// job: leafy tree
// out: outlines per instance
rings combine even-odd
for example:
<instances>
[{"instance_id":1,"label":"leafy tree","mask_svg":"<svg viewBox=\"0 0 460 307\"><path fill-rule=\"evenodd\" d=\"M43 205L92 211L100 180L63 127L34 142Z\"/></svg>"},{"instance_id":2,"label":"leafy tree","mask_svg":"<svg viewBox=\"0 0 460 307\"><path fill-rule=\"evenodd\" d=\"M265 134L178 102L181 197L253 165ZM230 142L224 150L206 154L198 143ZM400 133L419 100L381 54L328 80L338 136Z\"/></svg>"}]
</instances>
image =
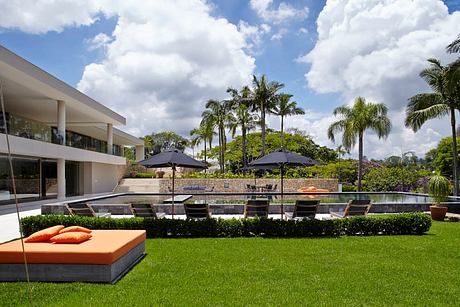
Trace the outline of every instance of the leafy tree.
<instances>
[{"instance_id":1,"label":"leafy tree","mask_svg":"<svg viewBox=\"0 0 460 307\"><path fill-rule=\"evenodd\" d=\"M432 169L444 176L449 178L453 178L453 172L452 163L453 165L452 146L453 141L452 137L445 137L438 143L437 147L427 152L426 156L426 160L431 161Z\"/></svg>"},{"instance_id":2,"label":"leafy tree","mask_svg":"<svg viewBox=\"0 0 460 307\"><path fill-rule=\"evenodd\" d=\"M460 97L457 90L453 91L452 80L448 74L452 71L447 67L442 65L438 59L429 59L430 67L423 70L420 75L429 85L433 91L432 93L426 93L418 94L410 98L406 110L406 118L405 122L406 126L412 128L414 132L418 131L426 121L435 118L440 118L450 114L450 119L452 138L453 171L454 189L454 196L458 195L458 160L456 132L456 128L455 109L460 108ZM457 88L459 87L457 83Z\"/></svg>"},{"instance_id":3,"label":"leafy tree","mask_svg":"<svg viewBox=\"0 0 460 307\"><path fill-rule=\"evenodd\" d=\"M249 108L253 100L252 95L250 88L246 86L239 93L236 89L230 88L226 91L232 95L231 104L231 108L234 114L233 118L231 119L230 128L232 133L232 137L235 138L236 131L239 127L241 129L242 153L242 162L243 166L247 166L247 139L246 135L250 130L255 129L257 122L257 116L251 113Z\"/></svg>"},{"instance_id":4,"label":"leafy tree","mask_svg":"<svg viewBox=\"0 0 460 307\"><path fill-rule=\"evenodd\" d=\"M284 117L294 115L298 115L305 114L304 110L302 108L298 107L296 102L295 101L291 101L292 96L293 95L281 93L283 94L278 95L277 104L275 105L273 113L281 117L281 148L283 148L284 126Z\"/></svg>"},{"instance_id":5,"label":"leafy tree","mask_svg":"<svg viewBox=\"0 0 460 307\"><path fill-rule=\"evenodd\" d=\"M183 151L188 145L188 140L174 132L170 131L163 131L165 132L153 133L151 135L147 135L143 138L144 140L144 145L146 149L146 158L164 151L172 149L177 149Z\"/></svg>"},{"instance_id":6,"label":"leafy tree","mask_svg":"<svg viewBox=\"0 0 460 307\"><path fill-rule=\"evenodd\" d=\"M415 171L409 168L401 166L397 166L393 167L378 167L368 170L364 176L364 190L369 191L404 191L406 192L414 190L417 186L417 181L422 178L428 175L430 171L423 170Z\"/></svg>"},{"instance_id":7,"label":"leafy tree","mask_svg":"<svg viewBox=\"0 0 460 307\"><path fill-rule=\"evenodd\" d=\"M135 161L135 154L134 147L124 147L123 150L123 157L125 157L128 161L129 162Z\"/></svg>"},{"instance_id":8,"label":"leafy tree","mask_svg":"<svg viewBox=\"0 0 460 307\"><path fill-rule=\"evenodd\" d=\"M355 146L357 138L358 140L359 151L358 168L358 183L357 190L361 191L362 184L361 181L363 173L363 139L365 130L370 129L376 132L379 138L383 138L387 137L391 129L391 123L387 115L388 108L383 104L367 103L363 97L358 97L352 107L346 106L346 105L335 108L333 114L336 116L340 115L341 119L331 124L328 130L328 137L333 141L335 141L335 134L342 131L342 143L345 148L349 150Z\"/></svg>"},{"instance_id":9,"label":"leafy tree","mask_svg":"<svg viewBox=\"0 0 460 307\"><path fill-rule=\"evenodd\" d=\"M266 152L266 113L273 113L273 110L276 104L277 97L277 93L280 89L284 87L284 84L275 81L273 82L268 82L265 74L259 79L253 74L253 110L256 110L260 112L260 121L262 142L261 155L264 156Z\"/></svg>"}]
</instances>

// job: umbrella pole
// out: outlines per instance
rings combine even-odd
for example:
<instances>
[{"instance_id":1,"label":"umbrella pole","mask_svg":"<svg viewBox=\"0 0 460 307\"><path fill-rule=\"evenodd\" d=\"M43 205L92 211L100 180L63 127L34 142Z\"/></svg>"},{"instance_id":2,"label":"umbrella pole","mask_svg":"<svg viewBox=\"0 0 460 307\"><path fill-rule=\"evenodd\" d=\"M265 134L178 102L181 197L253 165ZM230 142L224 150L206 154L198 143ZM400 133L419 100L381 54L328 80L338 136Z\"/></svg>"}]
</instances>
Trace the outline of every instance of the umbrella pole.
<instances>
[{"instance_id":1,"label":"umbrella pole","mask_svg":"<svg viewBox=\"0 0 460 307\"><path fill-rule=\"evenodd\" d=\"M283 194L284 192L283 177L284 169L284 165L281 165L280 172L281 170L281 219L283 219L284 215L284 210L283 206L284 198Z\"/></svg>"},{"instance_id":2,"label":"umbrella pole","mask_svg":"<svg viewBox=\"0 0 460 307\"><path fill-rule=\"evenodd\" d=\"M173 166L172 169L173 173L172 180L172 212L171 210L172 214L172 219L174 219L174 214L175 208L174 199L175 183L175 166Z\"/></svg>"}]
</instances>

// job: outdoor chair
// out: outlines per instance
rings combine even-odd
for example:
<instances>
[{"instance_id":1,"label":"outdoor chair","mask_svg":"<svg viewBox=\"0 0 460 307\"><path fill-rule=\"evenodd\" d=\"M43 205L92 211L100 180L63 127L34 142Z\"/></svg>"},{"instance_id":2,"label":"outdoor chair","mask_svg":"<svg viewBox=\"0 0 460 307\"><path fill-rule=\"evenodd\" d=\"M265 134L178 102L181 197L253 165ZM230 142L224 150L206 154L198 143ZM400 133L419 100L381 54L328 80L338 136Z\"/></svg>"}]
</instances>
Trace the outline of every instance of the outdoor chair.
<instances>
[{"instance_id":1,"label":"outdoor chair","mask_svg":"<svg viewBox=\"0 0 460 307\"><path fill-rule=\"evenodd\" d=\"M316 215L317 209L321 201L317 200L296 200L295 206L293 212L286 212L285 214L285 218L288 219L293 219L297 218L301 219L305 218L310 219L314 219Z\"/></svg>"},{"instance_id":2,"label":"outdoor chair","mask_svg":"<svg viewBox=\"0 0 460 307\"><path fill-rule=\"evenodd\" d=\"M269 203L268 199L249 199L251 200L247 200L245 205L244 212L244 218L253 217L268 217L269 207Z\"/></svg>"},{"instance_id":3,"label":"outdoor chair","mask_svg":"<svg viewBox=\"0 0 460 307\"><path fill-rule=\"evenodd\" d=\"M342 218L352 216L363 216L367 215L372 205L371 200L367 199L365 200L350 200L347 205L343 213L337 212L330 212L331 216L331 217L335 217Z\"/></svg>"},{"instance_id":4,"label":"outdoor chair","mask_svg":"<svg viewBox=\"0 0 460 307\"><path fill-rule=\"evenodd\" d=\"M82 203L74 203L70 204L66 204L67 209L71 215L83 216L94 217L109 217L112 215L109 213L96 213L90 204Z\"/></svg>"},{"instance_id":5,"label":"outdoor chair","mask_svg":"<svg viewBox=\"0 0 460 307\"><path fill-rule=\"evenodd\" d=\"M154 204L143 203L141 204L130 204L130 209L132 213L135 217L150 218L161 218L165 216L165 213L157 213L154 208Z\"/></svg>"},{"instance_id":6,"label":"outdoor chair","mask_svg":"<svg viewBox=\"0 0 460 307\"><path fill-rule=\"evenodd\" d=\"M188 204L184 202L184 209L186 214L186 218L189 219L203 219L210 218L211 216L208 204L192 203Z\"/></svg>"}]
</instances>

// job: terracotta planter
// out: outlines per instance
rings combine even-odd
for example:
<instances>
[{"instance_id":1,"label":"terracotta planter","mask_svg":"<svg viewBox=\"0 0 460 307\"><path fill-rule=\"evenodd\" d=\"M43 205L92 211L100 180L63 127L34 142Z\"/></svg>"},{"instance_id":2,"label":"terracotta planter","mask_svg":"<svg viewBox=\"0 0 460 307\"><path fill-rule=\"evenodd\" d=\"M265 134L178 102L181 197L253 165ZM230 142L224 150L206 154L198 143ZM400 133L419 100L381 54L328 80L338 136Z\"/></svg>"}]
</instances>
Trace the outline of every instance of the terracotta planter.
<instances>
[{"instance_id":1,"label":"terracotta planter","mask_svg":"<svg viewBox=\"0 0 460 307\"><path fill-rule=\"evenodd\" d=\"M438 221L442 221L444 220L448 209L447 207L439 206L430 206L430 210L432 219Z\"/></svg>"}]
</instances>

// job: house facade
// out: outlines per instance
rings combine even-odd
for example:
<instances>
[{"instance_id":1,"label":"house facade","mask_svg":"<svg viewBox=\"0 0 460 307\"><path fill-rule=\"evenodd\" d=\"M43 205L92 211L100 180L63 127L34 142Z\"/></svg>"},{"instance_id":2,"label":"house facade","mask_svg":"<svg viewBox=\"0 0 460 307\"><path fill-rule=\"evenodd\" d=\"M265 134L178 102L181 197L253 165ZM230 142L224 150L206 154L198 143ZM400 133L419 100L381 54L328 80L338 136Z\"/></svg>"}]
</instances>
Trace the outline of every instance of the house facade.
<instances>
[{"instance_id":1,"label":"house facade","mask_svg":"<svg viewBox=\"0 0 460 307\"><path fill-rule=\"evenodd\" d=\"M0 45L0 81L4 98L5 116L0 112L0 204L10 202L12 198L13 188L8 157L8 151L5 122L12 156L14 175L18 197L23 201L50 198L62 199L71 196L109 192L113 190L123 174L127 161L123 156L124 146L136 147L136 160L142 160L144 156L143 141L116 128L127 124L124 117L75 89Z\"/></svg>"}]
</instances>

